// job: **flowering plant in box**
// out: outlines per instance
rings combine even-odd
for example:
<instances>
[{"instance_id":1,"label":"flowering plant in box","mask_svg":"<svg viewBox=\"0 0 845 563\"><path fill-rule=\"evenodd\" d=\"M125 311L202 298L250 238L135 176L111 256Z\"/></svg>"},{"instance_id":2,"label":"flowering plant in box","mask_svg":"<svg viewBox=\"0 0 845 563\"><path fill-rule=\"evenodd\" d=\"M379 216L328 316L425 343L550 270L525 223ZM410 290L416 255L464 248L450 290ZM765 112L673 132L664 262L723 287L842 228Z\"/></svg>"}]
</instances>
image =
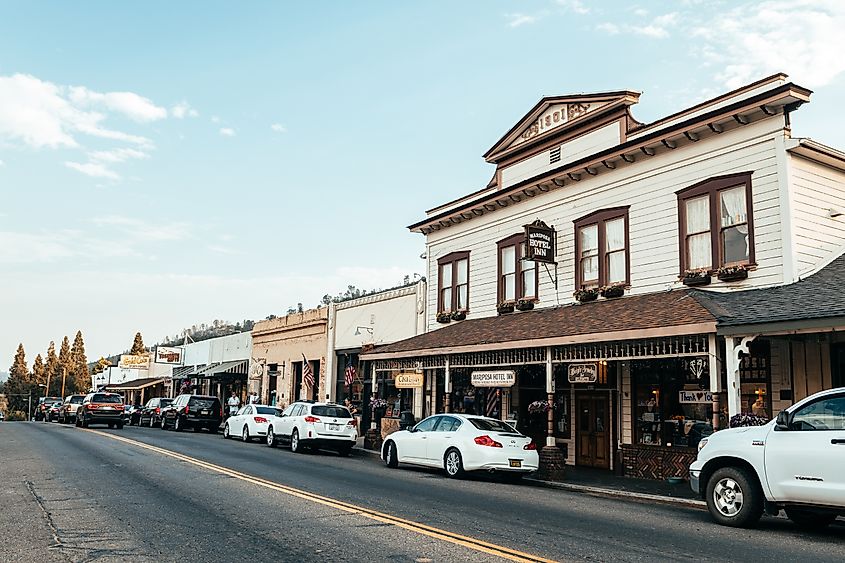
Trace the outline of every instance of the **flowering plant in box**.
<instances>
[{"instance_id":1,"label":"flowering plant in box","mask_svg":"<svg viewBox=\"0 0 845 563\"><path fill-rule=\"evenodd\" d=\"M744 414L739 414L732 417L729 422L730 428L758 426L762 426L769 422L768 418L752 414L742 413Z\"/></svg>"},{"instance_id":2,"label":"flowering plant in box","mask_svg":"<svg viewBox=\"0 0 845 563\"><path fill-rule=\"evenodd\" d=\"M370 407L374 409L381 409L385 408L389 405L386 400L378 398L370 398Z\"/></svg>"},{"instance_id":3,"label":"flowering plant in box","mask_svg":"<svg viewBox=\"0 0 845 563\"><path fill-rule=\"evenodd\" d=\"M548 401L534 401L528 405L528 412L531 414L543 414L548 412L551 408Z\"/></svg>"},{"instance_id":4,"label":"flowering plant in box","mask_svg":"<svg viewBox=\"0 0 845 563\"><path fill-rule=\"evenodd\" d=\"M596 287L592 287L590 288L584 288L576 290L573 295L577 301L582 302L592 301L596 299L600 293L600 289Z\"/></svg>"}]
</instances>

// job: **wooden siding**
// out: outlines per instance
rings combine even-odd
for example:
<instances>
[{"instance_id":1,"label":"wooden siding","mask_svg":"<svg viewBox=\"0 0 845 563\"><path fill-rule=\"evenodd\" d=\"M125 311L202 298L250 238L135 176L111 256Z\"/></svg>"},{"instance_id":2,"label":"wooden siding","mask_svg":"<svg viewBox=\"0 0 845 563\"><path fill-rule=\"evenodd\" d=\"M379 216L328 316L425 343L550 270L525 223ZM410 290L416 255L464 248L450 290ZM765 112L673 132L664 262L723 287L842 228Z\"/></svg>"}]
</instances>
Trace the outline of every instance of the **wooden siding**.
<instances>
[{"instance_id":1,"label":"wooden siding","mask_svg":"<svg viewBox=\"0 0 845 563\"><path fill-rule=\"evenodd\" d=\"M791 155L792 184L794 196L793 203L793 219L797 269L799 276L811 270L834 254L840 252L845 244L845 216L833 218L829 217L828 210L835 207L845 213L845 173L823 164L795 155Z\"/></svg>"},{"instance_id":2,"label":"wooden siding","mask_svg":"<svg viewBox=\"0 0 845 563\"><path fill-rule=\"evenodd\" d=\"M558 294L544 266L539 267L540 282L538 307L571 303L574 286L574 219L600 209L628 205L630 223L631 293L649 293L679 286L679 247L676 191L710 177L744 171L753 171L752 190L757 267L745 281L725 284L715 279L709 288L728 290L781 284L783 280L783 264L775 138L782 133L782 120L772 119L749 125L655 157L640 156L634 165L603 173L594 178L587 176L580 181L457 225L427 235L428 279L428 327L439 328L434 319L437 312L437 259L455 251L470 251L470 318L496 315L497 285L496 241L523 231L523 226L538 218L557 228Z\"/></svg>"}]
</instances>

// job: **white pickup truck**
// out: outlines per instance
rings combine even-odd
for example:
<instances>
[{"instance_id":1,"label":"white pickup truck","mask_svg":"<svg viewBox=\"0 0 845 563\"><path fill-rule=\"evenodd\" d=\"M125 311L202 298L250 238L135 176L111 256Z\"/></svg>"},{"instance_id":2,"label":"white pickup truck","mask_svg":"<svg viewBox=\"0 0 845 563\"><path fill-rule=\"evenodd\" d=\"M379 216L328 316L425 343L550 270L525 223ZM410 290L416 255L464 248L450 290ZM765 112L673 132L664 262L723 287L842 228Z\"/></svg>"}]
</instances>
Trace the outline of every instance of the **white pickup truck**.
<instances>
[{"instance_id":1,"label":"white pickup truck","mask_svg":"<svg viewBox=\"0 0 845 563\"><path fill-rule=\"evenodd\" d=\"M697 459L690 467L690 483L693 490L703 496L713 519L720 524L738 527L749 527L755 525L764 511L775 516L782 508L795 524L806 529L821 528L830 524L839 516L845 516L845 387L817 393L797 403L763 426L728 429L717 432L700 442Z\"/></svg>"}]
</instances>

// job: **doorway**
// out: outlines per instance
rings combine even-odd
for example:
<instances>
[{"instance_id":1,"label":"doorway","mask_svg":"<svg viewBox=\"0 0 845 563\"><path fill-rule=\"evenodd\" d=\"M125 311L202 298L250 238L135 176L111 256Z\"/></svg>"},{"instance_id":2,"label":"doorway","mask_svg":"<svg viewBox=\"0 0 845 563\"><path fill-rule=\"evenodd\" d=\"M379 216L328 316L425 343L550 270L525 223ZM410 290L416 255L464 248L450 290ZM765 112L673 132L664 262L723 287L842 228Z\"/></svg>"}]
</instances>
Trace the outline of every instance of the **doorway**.
<instances>
[{"instance_id":1,"label":"doorway","mask_svg":"<svg viewBox=\"0 0 845 563\"><path fill-rule=\"evenodd\" d=\"M577 465L608 469L610 469L610 407L609 394L576 394L577 429L576 460Z\"/></svg>"}]
</instances>

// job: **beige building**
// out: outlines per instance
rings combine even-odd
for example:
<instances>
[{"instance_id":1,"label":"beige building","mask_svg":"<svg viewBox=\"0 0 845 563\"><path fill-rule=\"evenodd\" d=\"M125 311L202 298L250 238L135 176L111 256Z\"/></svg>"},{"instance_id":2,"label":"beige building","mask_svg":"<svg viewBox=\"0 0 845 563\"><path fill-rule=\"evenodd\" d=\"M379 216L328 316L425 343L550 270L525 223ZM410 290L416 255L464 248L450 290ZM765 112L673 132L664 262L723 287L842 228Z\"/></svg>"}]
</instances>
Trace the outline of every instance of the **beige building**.
<instances>
[{"instance_id":1,"label":"beige building","mask_svg":"<svg viewBox=\"0 0 845 563\"><path fill-rule=\"evenodd\" d=\"M253 381L253 389L258 392L262 403L285 405L299 399L327 400L329 396L326 373L327 327L328 308L310 310L256 323L252 331L253 343L253 372L259 375ZM313 385L308 384L306 364L313 375Z\"/></svg>"}]
</instances>

